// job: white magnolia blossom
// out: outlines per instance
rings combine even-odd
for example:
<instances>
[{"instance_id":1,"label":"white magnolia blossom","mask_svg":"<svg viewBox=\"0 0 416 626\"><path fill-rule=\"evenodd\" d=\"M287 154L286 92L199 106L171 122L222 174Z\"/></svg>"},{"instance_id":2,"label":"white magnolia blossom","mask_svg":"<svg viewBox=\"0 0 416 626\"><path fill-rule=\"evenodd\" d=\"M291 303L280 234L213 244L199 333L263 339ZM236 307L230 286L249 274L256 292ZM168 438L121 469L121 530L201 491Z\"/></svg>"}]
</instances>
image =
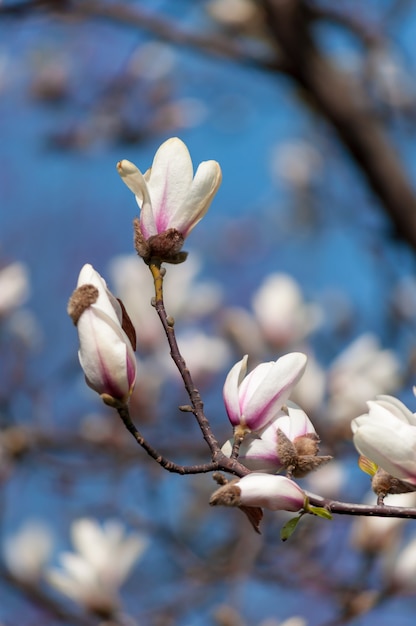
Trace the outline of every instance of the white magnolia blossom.
<instances>
[{"instance_id":1,"label":"white magnolia blossom","mask_svg":"<svg viewBox=\"0 0 416 626\"><path fill-rule=\"evenodd\" d=\"M163 143L157 151L152 166L143 174L134 164L127 160L120 161L116 166L122 179L135 196L140 209L140 228L145 239L164 232L170 228L174 228L186 237L206 213L221 182L221 170L219 164L215 161L205 161L200 164L194 176L191 158L186 146L179 138L171 138Z\"/></svg>"},{"instance_id":2,"label":"white magnolia blossom","mask_svg":"<svg viewBox=\"0 0 416 626\"><path fill-rule=\"evenodd\" d=\"M252 305L254 313L265 339L272 345L278 347L285 347L299 343L320 325L322 318L322 312L317 304L306 304L298 284L291 276L281 273L275 273L268 276L254 295Z\"/></svg>"},{"instance_id":3,"label":"white magnolia blossom","mask_svg":"<svg viewBox=\"0 0 416 626\"><path fill-rule=\"evenodd\" d=\"M315 429L312 423L304 411L293 403L287 402L285 409L281 409L271 421L262 429L257 433L247 435L240 446L238 460L251 470L259 470L275 472L282 468L282 463L278 453L278 430L282 431L291 442L294 442L297 438L312 434L316 435ZM232 451L234 439L232 437L223 445L222 450L225 455L230 456Z\"/></svg>"},{"instance_id":4,"label":"white magnolia blossom","mask_svg":"<svg viewBox=\"0 0 416 626\"><path fill-rule=\"evenodd\" d=\"M0 269L0 317L8 315L15 309L21 306L27 299L29 295L29 279L27 266L20 262L15 262Z\"/></svg>"},{"instance_id":5,"label":"white magnolia blossom","mask_svg":"<svg viewBox=\"0 0 416 626\"><path fill-rule=\"evenodd\" d=\"M402 402L390 396L378 396L377 400L368 402L368 412L352 420L353 441L358 451L383 469L392 476L416 486L416 416Z\"/></svg>"},{"instance_id":6,"label":"white magnolia blossom","mask_svg":"<svg viewBox=\"0 0 416 626\"><path fill-rule=\"evenodd\" d=\"M409 521L403 518L391 517L361 516L354 519L351 529L351 543L353 547L359 550L370 553L384 553L396 548L404 525ZM383 502L386 506L413 507L416 505L416 493L412 492L386 496ZM365 500L367 504L374 504L374 493L370 493Z\"/></svg>"},{"instance_id":7,"label":"white magnolia blossom","mask_svg":"<svg viewBox=\"0 0 416 626\"><path fill-rule=\"evenodd\" d=\"M259 472L253 472L238 480L235 486L240 490L240 504L246 506L263 507L272 510L298 511L304 507L305 501L305 494L299 486L291 480L283 476L272 475Z\"/></svg>"},{"instance_id":8,"label":"white magnolia blossom","mask_svg":"<svg viewBox=\"0 0 416 626\"><path fill-rule=\"evenodd\" d=\"M393 393L398 387L400 383L400 364L395 354L390 350L381 348L378 339L369 332L360 336L349 345L336 359L331 365L328 374L328 393L329 397L327 417L335 422L345 422L351 419L364 410L367 400L380 394Z\"/></svg>"},{"instance_id":9,"label":"white magnolia blossom","mask_svg":"<svg viewBox=\"0 0 416 626\"><path fill-rule=\"evenodd\" d=\"M143 536L135 533L126 536L124 526L117 520L108 520L100 526L96 520L84 518L75 521L71 527L72 542L76 552L64 552L59 555L60 568L50 568L47 572L47 580L55 588L81 606L88 610L102 614L115 612L119 605L119 590L131 571L136 561L142 554L147 544Z\"/></svg>"},{"instance_id":10,"label":"white magnolia blossom","mask_svg":"<svg viewBox=\"0 0 416 626\"><path fill-rule=\"evenodd\" d=\"M42 575L43 569L51 554L53 546L53 540L50 528L44 523L39 520L29 520L11 535L6 537L3 547L3 556L8 569L14 577L28 584L36 584Z\"/></svg>"},{"instance_id":11,"label":"white magnolia blossom","mask_svg":"<svg viewBox=\"0 0 416 626\"><path fill-rule=\"evenodd\" d=\"M416 585L416 537L414 537L398 554L395 559L388 561L385 568L385 574L388 574L390 580L394 581L395 584L407 590L414 592Z\"/></svg>"},{"instance_id":12,"label":"white magnolia blossom","mask_svg":"<svg viewBox=\"0 0 416 626\"><path fill-rule=\"evenodd\" d=\"M273 419L288 399L292 390L302 375L306 367L307 357L301 353L290 353L281 357L274 362L273 361L260 364L247 375L247 355L240 361L234 365L228 374L224 385L223 392L224 401L228 416L232 424L243 432L258 431Z\"/></svg>"},{"instance_id":13,"label":"white magnolia blossom","mask_svg":"<svg viewBox=\"0 0 416 626\"><path fill-rule=\"evenodd\" d=\"M136 361L131 341L122 327L123 317L123 312L120 304L107 288L106 282L91 265L87 264L81 270L78 280L77 288L71 298L68 309L70 315L77 327L80 342L79 359L89 386L102 396L107 396L122 402L127 401L134 387L136 375Z\"/></svg>"}]
</instances>

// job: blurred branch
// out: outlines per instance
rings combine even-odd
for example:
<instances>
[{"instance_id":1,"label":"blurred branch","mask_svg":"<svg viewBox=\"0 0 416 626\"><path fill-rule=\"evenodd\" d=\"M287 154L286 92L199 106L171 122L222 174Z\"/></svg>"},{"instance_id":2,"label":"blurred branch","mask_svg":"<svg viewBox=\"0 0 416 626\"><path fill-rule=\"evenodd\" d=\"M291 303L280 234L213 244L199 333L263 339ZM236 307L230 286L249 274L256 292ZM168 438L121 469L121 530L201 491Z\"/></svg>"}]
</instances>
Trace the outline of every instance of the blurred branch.
<instances>
[{"instance_id":1,"label":"blurred branch","mask_svg":"<svg viewBox=\"0 0 416 626\"><path fill-rule=\"evenodd\" d=\"M90 18L98 18L148 32L159 39L177 45L190 48L200 53L208 54L218 58L226 58L254 68L286 72L284 65L278 58L268 59L263 55L251 53L245 45L234 39L215 33L204 35L185 30L172 20L144 10L137 4L132 5L121 2L105 2L94 0L30 0L26 2L13 5L0 6L0 15L23 16L39 9L45 9L64 14Z\"/></svg>"},{"instance_id":2,"label":"blurred branch","mask_svg":"<svg viewBox=\"0 0 416 626\"><path fill-rule=\"evenodd\" d=\"M339 71L318 49L311 31L311 14L303 0L261 0L266 16L266 21L275 40L280 54L284 55L290 67L290 75L306 93L319 113L333 126L342 142L361 169L368 183L384 206L395 227L397 234L407 241L412 247L416 249L416 197L405 172L403 166L373 110L368 97L359 84Z\"/></svg>"},{"instance_id":3,"label":"blurred branch","mask_svg":"<svg viewBox=\"0 0 416 626\"><path fill-rule=\"evenodd\" d=\"M355 81L338 70L320 51L313 36L311 25L319 19L338 21L369 43L376 35L362 27L356 19L333 9L311 8L307 0L260 0L265 13L265 22L276 44L275 58L265 58L264 54L253 54L244 43L215 33L203 34L186 31L173 21L144 10L137 4L131 5L121 2L99 2L95 0L61 0L57 3L46 0L32 0L14 5L0 6L0 15L22 15L41 9L51 9L62 14L104 19L151 33L159 39L218 57L227 58L246 66L287 74L301 87L317 111L335 129L339 138L362 171L369 185L381 202L395 227L396 233L416 249L416 197L402 164L373 108L370 100L363 88Z\"/></svg>"}]
</instances>

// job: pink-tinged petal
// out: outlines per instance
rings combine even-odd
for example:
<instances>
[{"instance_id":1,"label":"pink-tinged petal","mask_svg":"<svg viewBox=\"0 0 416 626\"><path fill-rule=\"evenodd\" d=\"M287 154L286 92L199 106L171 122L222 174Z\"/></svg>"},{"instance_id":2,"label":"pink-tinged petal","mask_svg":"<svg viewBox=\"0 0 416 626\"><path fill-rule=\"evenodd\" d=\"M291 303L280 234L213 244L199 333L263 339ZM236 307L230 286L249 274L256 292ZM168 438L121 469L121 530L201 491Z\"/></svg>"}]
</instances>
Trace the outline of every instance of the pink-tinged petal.
<instances>
[{"instance_id":1,"label":"pink-tinged petal","mask_svg":"<svg viewBox=\"0 0 416 626\"><path fill-rule=\"evenodd\" d=\"M135 381L136 365L134 354L129 341L122 328L98 308L90 307L81 316L77 325L80 343L79 359L89 385L99 394L106 394L125 402L129 396Z\"/></svg>"},{"instance_id":2,"label":"pink-tinged petal","mask_svg":"<svg viewBox=\"0 0 416 626\"><path fill-rule=\"evenodd\" d=\"M242 505L247 506L255 506L267 508L273 510L299 511L304 507L305 501L305 494L296 483L285 477L257 472L253 472L240 479L236 484L241 491L240 500Z\"/></svg>"},{"instance_id":3,"label":"pink-tinged petal","mask_svg":"<svg viewBox=\"0 0 416 626\"><path fill-rule=\"evenodd\" d=\"M122 313L120 305L116 298L111 293L108 289L105 281L97 271L89 264L85 264L81 270L78 278L77 287L90 284L97 288L98 292L98 297L93 306L101 310L117 323L117 322L121 323L122 317Z\"/></svg>"},{"instance_id":4,"label":"pink-tinged petal","mask_svg":"<svg viewBox=\"0 0 416 626\"><path fill-rule=\"evenodd\" d=\"M242 360L236 363L231 369L227 376L223 390L223 397L227 413L231 423L235 426L240 424L241 412L240 413L239 390L239 386L247 371L247 363L248 355L245 355Z\"/></svg>"},{"instance_id":5,"label":"pink-tinged petal","mask_svg":"<svg viewBox=\"0 0 416 626\"><path fill-rule=\"evenodd\" d=\"M171 138L162 144L156 153L150 172L146 173L147 183L151 200L154 219L157 233L161 233L173 226L172 221L173 217L184 203L191 186L193 175L193 167L189 152L185 144L179 138Z\"/></svg>"},{"instance_id":6,"label":"pink-tinged petal","mask_svg":"<svg viewBox=\"0 0 416 626\"><path fill-rule=\"evenodd\" d=\"M172 216L170 226L179 230L186 237L196 225L205 215L221 183L222 177L221 168L217 162L212 160L201 163L198 168L193 181L184 202L176 211Z\"/></svg>"},{"instance_id":7,"label":"pink-tinged petal","mask_svg":"<svg viewBox=\"0 0 416 626\"><path fill-rule=\"evenodd\" d=\"M261 471L276 472L283 468L277 453L276 431L273 439L262 439L252 434L248 434L245 438L240 447L238 460L249 469L255 471ZM222 451L226 456L230 457L233 448L234 438L228 440L222 447Z\"/></svg>"},{"instance_id":8,"label":"pink-tinged petal","mask_svg":"<svg viewBox=\"0 0 416 626\"><path fill-rule=\"evenodd\" d=\"M306 367L307 357L301 353L290 353L279 358L275 363L269 364L268 372L265 367L258 370L259 366L251 374L255 373L253 377L253 386L256 385L255 390L247 388L246 393L247 399L242 408L243 412L243 418L252 431L260 429L271 420L282 406L288 399L294 387L301 377ZM257 371L265 374L261 381ZM245 384L244 380L241 386Z\"/></svg>"}]
</instances>

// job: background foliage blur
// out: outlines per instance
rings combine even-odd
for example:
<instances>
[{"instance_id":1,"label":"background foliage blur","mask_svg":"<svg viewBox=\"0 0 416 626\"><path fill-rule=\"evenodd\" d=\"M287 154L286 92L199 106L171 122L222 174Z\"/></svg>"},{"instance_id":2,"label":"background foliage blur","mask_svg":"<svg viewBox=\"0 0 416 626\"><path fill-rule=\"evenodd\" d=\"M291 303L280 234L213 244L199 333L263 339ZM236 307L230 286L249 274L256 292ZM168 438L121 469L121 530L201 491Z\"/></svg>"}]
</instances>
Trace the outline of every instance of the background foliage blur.
<instances>
[{"instance_id":1,"label":"background foliage blur","mask_svg":"<svg viewBox=\"0 0 416 626\"><path fill-rule=\"evenodd\" d=\"M365 501L369 480L359 472L349 424L377 393L393 393L414 408L416 289L415 272L416 218L414 137L416 108L414 35L416 8L409 0L319 2L268 0L4 1L0 3L0 500L1 512L0 621L3 626L44 624L269 625L391 624L413 625L415 607L414 522L363 519L305 520L287 545L280 542L279 529L287 517L269 513L258 538L238 511L209 509L207 500L215 485L209 476L181 477L163 472L135 445L116 418L85 385L77 357L77 337L65 310L82 264L91 262L124 302L137 328L139 375L131 412L147 439L179 463L205 462L208 453L190 416L176 409L186 401L150 300L153 287L149 271L133 254L131 222L138 209L116 173L115 162L127 157L145 171L158 147L167 137L179 135L188 146L195 165L208 158L220 161L224 181L208 214L189 238L189 258L184 265L167 267L166 308L175 318L180 346L201 391L217 438L225 441L232 434L220 396L224 377L233 363L249 352L251 366L294 349L308 353L309 367L295 398L315 423L322 440L321 450L336 460L303 482L311 491L344 500ZM63 552L87 544L90 536L100 546L117 596L124 577L118 619L100 614L85 595L62 594L49 572L59 564ZM129 553L138 557L135 566L123 557L123 527L130 534Z\"/></svg>"}]
</instances>

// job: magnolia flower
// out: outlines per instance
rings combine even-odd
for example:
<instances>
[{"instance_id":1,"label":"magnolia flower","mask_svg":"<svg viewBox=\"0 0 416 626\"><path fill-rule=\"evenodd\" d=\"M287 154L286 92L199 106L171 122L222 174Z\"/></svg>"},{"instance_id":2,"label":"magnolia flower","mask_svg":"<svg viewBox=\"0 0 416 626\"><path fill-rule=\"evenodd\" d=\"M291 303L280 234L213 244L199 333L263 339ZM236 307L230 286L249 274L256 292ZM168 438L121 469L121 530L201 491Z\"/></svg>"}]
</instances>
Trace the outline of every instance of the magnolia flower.
<instances>
[{"instance_id":1,"label":"magnolia flower","mask_svg":"<svg viewBox=\"0 0 416 626\"><path fill-rule=\"evenodd\" d=\"M268 276L254 295L252 303L254 313L263 334L267 341L274 346L286 346L294 344L302 340L318 327L322 320L322 312L317 304L305 304L299 285L291 276L281 273L275 273Z\"/></svg>"},{"instance_id":2,"label":"magnolia flower","mask_svg":"<svg viewBox=\"0 0 416 626\"><path fill-rule=\"evenodd\" d=\"M385 553L396 548L405 524L408 520L402 518L392 517L360 516L355 519L351 528L351 543L355 549L374 554ZM416 503L416 494L413 492L394 495L388 495L384 500L384 504L393 506L404 507L413 507ZM374 504L374 494L370 495L364 501L369 504Z\"/></svg>"},{"instance_id":3,"label":"magnolia flower","mask_svg":"<svg viewBox=\"0 0 416 626\"><path fill-rule=\"evenodd\" d=\"M75 521L71 527L71 536L76 552L65 552L60 554L61 569L55 568L50 568L47 573L47 581L58 590L86 609L101 615L112 614L119 606L118 591L130 572L134 564L143 552L146 546L146 542L142 536L137 534L132 534L126 537L123 525L118 520L108 520L101 527L95 520L84 518Z\"/></svg>"},{"instance_id":4,"label":"magnolia flower","mask_svg":"<svg viewBox=\"0 0 416 626\"><path fill-rule=\"evenodd\" d=\"M282 433L291 443L304 437L316 436L316 432L312 423L304 411L289 401L285 408L280 410L275 417L261 431L247 435L239 448L239 461L251 470L278 471L283 467L284 463L279 452L278 441ZM230 438L223 446L222 450L227 456L231 455L234 439Z\"/></svg>"},{"instance_id":5,"label":"magnolia flower","mask_svg":"<svg viewBox=\"0 0 416 626\"><path fill-rule=\"evenodd\" d=\"M253 472L236 481L232 481L221 487L211 496L210 504L214 506L216 505L256 507L263 507L272 510L300 511L305 505L306 496L300 487L293 481L285 477L257 472Z\"/></svg>"},{"instance_id":6,"label":"magnolia flower","mask_svg":"<svg viewBox=\"0 0 416 626\"><path fill-rule=\"evenodd\" d=\"M29 295L29 280L28 271L25 265L19 262L15 262L5 267L0 270L0 317L7 315L20 306L25 302Z\"/></svg>"},{"instance_id":7,"label":"magnolia flower","mask_svg":"<svg viewBox=\"0 0 416 626\"><path fill-rule=\"evenodd\" d=\"M40 521L30 520L25 523L20 529L11 536L6 538L3 549L4 559L9 570L14 577L28 584L35 584L39 580L44 566L51 554L53 541L50 528Z\"/></svg>"},{"instance_id":8,"label":"magnolia flower","mask_svg":"<svg viewBox=\"0 0 416 626\"><path fill-rule=\"evenodd\" d=\"M261 363L247 375L247 355L240 361L234 365L227 376L223 390L224 401L228 416L232 424L237 427L236 431L241 434L252 431L258 431L263 427L274 417L288 399L292 390L302 375L306 366L307 356L301 353L290 353L272 362Z\"/></svg>"},{"instance_id":9,"label":"magnolia flower","mask_svg":"<svg viewBox=\"0 0 416 626\"><path fill-rule=\"evenodd\" d=\"M369 409L368 413L360 416L352 421L352 427L354 443L360 453L375 463L393 477L416 486L416 417L405 405L395 398L388 396L378 396L377 401L371 401L367 403Z\"/></svg>"},{"instance_id":10,"label":"magnolia flower","mask_svg":"<svg viewBox=\"0 0 416 626\"><path fill-rule=\"evenodd\" d=\"M358 414L364 412L367 398L372 398L380 394L393 393L400 383L400 365L396 356L393 351L381 348L379 341L373 334L366 333L354 340L346 349L342 351L330 367L328 374L328 391L329 399L327 417L334 422L343 423L348 422Z\"/></svg>"},{"instance_id":11,"label":"magnolia flower","mask_svg":"<svg viewBox=\"0 0 416 626\"><path fill-rule=\"evenodd\" d=\"M135 341L134 333L125 310L107 288L105 281L91 265L85 264L79 275L77 287L69 301L68 312L77 328L80 342L79 359L89 386L102 396L104 400L111 403L111 399L124 403L128 400L134 386L136 375L136 361L132 345Z\"/></svg>"},{"instance_id":12,"label":"magnolia flower","mask_svg":"<svg viewBox=\"0 0 416 626\"><path fill-rule=\"evenodd\" d=\"M163 233L169 229L175 229L185 238L206 213L221 182L221 170L219 164L215 161L205 161L200 164L194 177L192 162L186 145L179 138L171 138L162 144L156 153L151 168L146 171L144 176L134 164L126 160L120 161L117 165L118 172L125 183L134 194L141 210L140 217L140 230L145 239Z\"/></svg>"}]
</instances>

